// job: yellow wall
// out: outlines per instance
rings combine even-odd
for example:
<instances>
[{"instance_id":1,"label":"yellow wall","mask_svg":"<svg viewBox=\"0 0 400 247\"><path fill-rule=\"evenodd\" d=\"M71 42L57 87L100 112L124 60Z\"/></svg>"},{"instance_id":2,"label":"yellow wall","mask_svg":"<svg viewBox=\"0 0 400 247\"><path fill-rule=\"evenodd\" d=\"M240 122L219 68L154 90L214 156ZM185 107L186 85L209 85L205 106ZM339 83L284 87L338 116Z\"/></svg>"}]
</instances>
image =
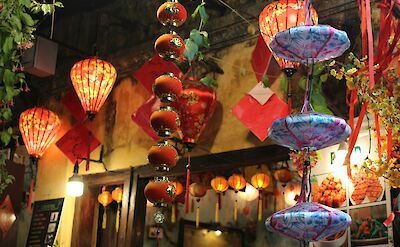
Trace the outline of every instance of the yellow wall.
<instances>
[{"instance_id":1,"label":"yellow wall","mask_svg":"<svg viewBox=\"0 0 400 247\"><path fill-rule=\"evenodd\" d=\"M231 113L231 109L240 99L247 92L257 83L250 64L251 54L254 48L254 41L235 45L215 55L222 61L218 63L226 73L217 77L219 87L217 91L217 98L220 103L203 136L199 141L198 146L194 151L195 155L220 152L231 150L253 147L259 145L264 145L250 133ZM132 114L150 95L141 85L128 78L119 82L93 122L86 125L105 146L104 162L109 170L122 169L147 163L147 149L154 143L131 119ZM60 150L53 144L46 153L39 163L37 187L34 200L42 200L54 198L65 197L65 187L67 180L72 174L73 164L69 162ZM66 197L65 205L63 210L59 232L57 238L62 246L70 246L71 240L72 223L74 210L74 198ZM68 111L57 100L52 100L47 107L59 114L63 124L58 138L64 135L74 123ZM103 172L103 168L101 164L91 163L90 172L85 172L83 166L80 170L80 174ZM99 152L99 147L91 156L96 159ZM275 84L275 88L280 86Z\"/></svg>"}]
</instances>

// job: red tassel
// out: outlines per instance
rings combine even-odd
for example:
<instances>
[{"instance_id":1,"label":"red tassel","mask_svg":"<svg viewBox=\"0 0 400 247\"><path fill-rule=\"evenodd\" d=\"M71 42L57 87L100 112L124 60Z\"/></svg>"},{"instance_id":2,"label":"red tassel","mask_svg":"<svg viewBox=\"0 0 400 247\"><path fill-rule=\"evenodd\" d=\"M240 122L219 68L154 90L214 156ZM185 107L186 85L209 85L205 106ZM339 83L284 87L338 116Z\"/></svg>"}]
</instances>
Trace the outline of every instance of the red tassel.
<instances>
[{"instance_id":1,"label":"red tassel","mask_svg":"<svg viewBox=\"0 0 400 247\"><path fill-rule=\"evenodd\" d=\"M185 200L185 214L188 214L189 212L189 195L190 179L190 152L188 155L188 162L186 167L187 169L186 179L186 183Z\"/></svg>"},{"instance_id":2,"label":"red tassel","mask_svg":"<svg viewBox=\"0 0 400 247\"><path fill-rule=\"evenodd\" d=\"M87 153L86 166L85 168L87 172L89 170L90 158L90 149L91 137L91 133L89 130L88 137L88 142Z\"/></svg>"},{"instance_id":3,"label":"red tassel","mask_svg":"<svg viewBox=\"0 0 400 247\"><path fill-rule=\"evenodd\" d=\"M28 201L28 205L27 205L28 207L27 209L29 214L30 213L32 212L32 206L33 196L34 180L32 179L31 178L30 189Z\"/></svg>"},{"instance_id":4,"label":"red tassel","mask_svg":"<svg viewBox=\"0 0 400 247\"><path fill-rule=\"evenodd\" d=\"M395 213L393 212L391 212L389 216L383 223L387 228L393 221L395 217Z\"/></svg>"}]
</instances>

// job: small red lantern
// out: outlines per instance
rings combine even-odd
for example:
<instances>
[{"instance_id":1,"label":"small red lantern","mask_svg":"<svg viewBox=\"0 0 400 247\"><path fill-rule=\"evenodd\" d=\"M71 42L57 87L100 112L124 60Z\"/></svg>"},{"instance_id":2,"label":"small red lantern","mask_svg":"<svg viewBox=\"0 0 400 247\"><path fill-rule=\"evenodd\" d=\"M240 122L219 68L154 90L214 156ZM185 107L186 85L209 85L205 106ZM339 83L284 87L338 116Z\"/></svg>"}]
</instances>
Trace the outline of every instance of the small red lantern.
<instances>
[{"instance_id":1,"label":"small red lantern","mask_svg":"<svg viewBox=\"0 0 400 247\"><path fill-rule=\"evenodd\" d=\"M234 189L235 193L236 193L246 187L246 181L244 177L242 175L238 174L233 174L233 175L229 177L228 182L231 188L232 187ZM237 199L236 197L234 204L234 210L233 215L234 221L235 223L237 222L237 218L238 204Z\"/></svg>"},{"instance_id":2,"label":"small red lantern","mask_svg":"<svg viewBox=\"0 0 400 247\"><path fill-rule=\"evenodd\" d=\"M90 58L75 63L71 70L70 75L72 83L84 109L87 112L89 119L93 119L95 114L97 113L104 103L111 91L115 82L117 75L116 70L111 63L95 58Z\"/></svg>"},{"instance_id":3,"label":"small red lantern","mask_svg":"<svg viewBox=\"0 0 400 247\"><path fill-rule=\"evenodd\" d=\"M155 145L150 148L148 152L148 159L150 164L154 166L155 166L157 171L169 171L170 168L175 167L178 159L179 158L178 153L175 147L170 144L167 140L164 140L159 142Z\"/></svg>"},{"instance_id":4,"label":"small red lantern","mask_svg":"<svg viewBox=\"0 0 400 247\"><path fill-rule=\"evenodd\" d=\"M267 188L270 182L270 180L269 175L263 172L259 172L254 175L253 175L251 179L251 183L255 189L259 190L260 191L264 189ZM261 192L259 193L258 204L258 221L260 221L262 220L263 208L262 193Z\"/></svg>"},{"instance_id":5,"label":"small red lantern","mask_svg":"<svg viewBox=\"0 0 400 247\"><path fill-rule=\"evenodd\" d=\"M211 180L211 186L217 194L217 199L215 213L215 222L218 223L219 221L219 211L221 207L221 193L225 192L228 188L229 187L228 182L225 178L221 176L218 176Z\"/></svg>"},{"instance_id":6,"label":"small red lantern","mask_svg":"<svg viewBox=\"0 0 400 247\"><path fill-rule=\"evenodd\" d=\"M45 108L41 107L35 107L27 110L21 113L19 120L19 128L24 142L26 146L28 152L30 156L36 158L40 158L49 146L55 139L57 133L60 128L60 121L57 115L51 111Z\"/></svg>"},{"instance_id":7,"label":"small red lantern","mask_svg":"<svg viewBox=\"0 0 400 247\"><path fill-rule=\"evenodd\" d=\"M150 117L150 122L153 129L157 132L160 137L167 137L169 136L176 131L180 124L178 115L171 106L163 106L158 110L153 112L151 116Z\"/></svg>"},{"instance_id":8,"label":"small red lantern","mask_svg":"<svg viewBox=\"0 0 400 247\"><path fill-rule=\"evenodd\" d=\"M170 203L174 201L176 195L175 194L175 188L173 184L165 179L164 178L160 179L155 178L155 180L154 181L150 181L146 186L144 190L144 193L147 199L157 207L162 207L166 206L166 203Z\"/></svg>"},{"instance_id":9,"label":"small red lantern","mask_svg":"<svg viewBox=\"0 0 400 247\"><path fill-rule=\"evenodd\" d=\"M181 94L182 90L182 82L172 73L167 73L163 75L162 75L157 78L156 79L153 85L153 91L156 96L160 98L161 102L169 103L175 101L177 97Z\"/></svg>"},{"instance_id":10,"label":"small red lantern","mask_svg":"<svg viewBox=\"0 0 400 247\"><path fill-rule=\"evenodd\" d=\"M155 45L155 49L159 55L161 57L165 59L176 59L180 57L181 57L184 52L185 48L184 40L178 35L175 33L167 33L169 34L164 34L162 35L156 40Z\"/></svg>"},{"instance_id":11,"label":"small red lantern","mask_svg":"<svg viewBox=\"0 0 400 247\"><path fill-rule=\"evenodd\" d=\"M306 18L304 8L304 2L301 0L278 0L280 1L275 1L266 6L259 16L259 23L261 34L264 40L268 47L271 41L277 33L285 30L291 27L302 25L305 25ZM299 63L297 63L281 59L274 55L275 59L288 77L292 76L295 72L298 67L299 67ZM314 24L318 24L318 17L316 12L312 7L312 17Z\"/></svg>"},{"instance_id":12,"label":"small red lantern","mask_svg":"<svg viewBox=\"0 0 400 247\"><path fill-rule=\"evenodd\" d=\"M288 182L293 179L293 173L287 168L283 168L276 170L274 173L274 177L277 181L281 182L283 187L285 187Z\"/></svg>"},{"instance_id":13,"label":"small red lantern","mask_svg":"<svg viewBox=\"0 0 400 247\"><path fill-rule=\"evenodd\" d=\"M187 12L184 6L177 1L167 1L158 8L157 13L157 18L160 22L162 24L165 26L169 25L172 26L178 27L182 25L186 21L187 17Z\"/></svg>"},{"instance_id":14,"label":"small red lantern","mask_svg":"<svg viewBox=\"0 0 400 247\"><path fill-rule=\"evenodd\" d=\"M192 183L189 188L189 191L191 196L196 198L197 203L196 212L196 228L200 227L199 226L200 218L200 214L199 203L201 198L205 196L207 192L207 188L204 184L200 183ZM193 205L193 202L192 203Z\"/></svg>"}]
</instances>

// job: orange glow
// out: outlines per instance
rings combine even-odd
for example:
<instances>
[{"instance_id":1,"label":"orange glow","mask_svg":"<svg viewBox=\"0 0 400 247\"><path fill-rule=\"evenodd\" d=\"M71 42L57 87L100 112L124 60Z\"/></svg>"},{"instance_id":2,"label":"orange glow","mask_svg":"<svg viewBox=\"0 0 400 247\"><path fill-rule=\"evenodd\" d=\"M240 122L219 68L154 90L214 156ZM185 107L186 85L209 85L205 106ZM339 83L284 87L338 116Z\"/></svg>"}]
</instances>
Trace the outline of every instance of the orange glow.
<instances>
[{"instance_id":1,"label":"orange glow","mask_svg":"<svg viewBox=\"0 0 400 247\"><path fill-rule=\"evenodd\" d=\"M259 17L259 25L262 36L264 40L268 47L271 41L277 33L283 31L292 27L297 26L304 25L305 23L304 2L301 0L278 0L280 1L275 1L265 7L261 13ZM274 53L275 60L276 60L282 69L295 68L299 67L299 63L297 63L278 58ZM312 7L312 16L314 24L318 24L318 17L316 12Z\"/></svg>"},{"instance_id":2,"label":"orange glow","mask_svg":"<svg viewBox=\"0 0 400 247\"><path fill-rule=\"evenodd\" d=\"M108 62L95 58L82 60L74 64L71 70L70 75L72 83L84 109L89 114L93 114L97 113L104 103L111 91L115 82L117 75L116 70L112 64Z\"/></svg>"},{"instance_id":3,"label":"orange glow","mask_svg":"<svg viewBox=\"0 0 400 247\"><path fill-rule=\"evenodd\" d=\"M112 199L118 203L120 203L122 201L123 195L123 189L119 188L121 187L116 187L112 192Z\"/></svg>"},{"instance_id":4,"label":"orange glow","mask_svg":"<svg viewBox=\"0 0 400 247\"><path fill-rule=\"evenodd\" d=\"M177 196L183 193L184 189L183 190L183 185L178 181L173 181L171 182L175 188L175 196Z\"/></svg>"},{"instance_id":5,"label":"orange glow","mask_svg":"<svg viewBox=\"0 0 400 247\"><path fill-rule=\"evenodd\" d=\"M211 185L214 190L218 193L222 193L226 191L227 190L229 185L228 184L227 180L223 177L222 176L218 176L211 180Z\"/></svg>"},{"instance_id":6,"label":"orange glow","mask_svg":"<svg viewBox=\"0 0 400 247\"><path fill-rule=\"evenodd\" d=\"M260 190L267 188L269 184L270 180L269 175L265 173L261 172L259 172L254 175L253 175L251 179L251 183L255 189Z\"/></svg>"},{"instance_id":7,"label":"orange glow","mask_svg":"<svg viewBox=\"0 0 400 247\"><path fill-rule=\"evenodd\" d=\"M105 188L105 186L102 187L102 191L98 196L98 202L104 206L105 207L109 205L112 201L113 200L112 196Z\"/></svg>"},{"instance_id":8,"label":"orange glow","mask_svg":"<svg viewBox=\"0 0 400 247\"><path fill-rule=\"evenodd\" d=\"M233 175L229 177L228 182L229 184L236 192L243 189L246 185L246 181L244 177L242 175L238 174L233 174Z\"/></svg>"},{"instance_id":9,"label":"orange glow","mask_svg":"<svg viewBox=\"0 0 400 247\"><path fill-rule=\"evenodd\" d=\"M35 107L27 110L21 113L19 120L19 126L21 134L29 155L36 158L40 158L49 146L55 139L57 133L60 128L60 121L57 115L51 111L45 108L39 107Z\"/></svg>"}]
</instances>

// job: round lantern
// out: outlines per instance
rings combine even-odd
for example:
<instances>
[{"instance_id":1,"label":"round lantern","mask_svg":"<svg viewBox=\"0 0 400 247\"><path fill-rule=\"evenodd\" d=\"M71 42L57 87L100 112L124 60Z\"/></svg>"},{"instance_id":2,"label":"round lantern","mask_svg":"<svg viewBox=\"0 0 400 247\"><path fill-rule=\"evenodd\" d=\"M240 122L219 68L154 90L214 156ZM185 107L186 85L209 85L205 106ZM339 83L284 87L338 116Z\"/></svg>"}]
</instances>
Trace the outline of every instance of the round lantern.
<instances>
[{"instance_id":1,"label":"round lantern","mask_svg":"<svg viewBox=\"0 0 400 247\"><path fill-rule=\"evenodd\" d=\"M167 33L169 34L164 34L162 35L156 40L155 45L155 49L159 56L165 59L176 59L182 56L183 52L184 52L185 48L184 40L178 35L175 33Z\"/></svg>"},{"instance_id":2,"label":"round lantern","mask_svg":"<svg viewBox=\"0 0 400 247\"><path fill-rule=\"evenodd\" d=\"M32 157L36 158L40 158L48 147L53 142L60 127L60 121L57 115L51 111L45 108L41 107L35 107L27 110L21 113L19 120L19 128L28 153Z\"/></svg>"},{"instance_id":3,"label":"round lantern","mask_svg":"<svg viewBox=\"0 0 400 247\"><path fill-rule=\"evenodd\" d=\"M215 222L218 223L219 221L219 211L221 208L221 193L225 192L228 188L229 186L228 182L225 178L221 176L218 176L211 180L211 186L217 194L216 208L215 211Z\"/></svg>"},{"instance_id":4,"label":"round lantern","mask_svg":"<svg viewBox=\"0 0 400 247\"><path fill-rule=\"evenodd\" d=\"M201 198L205 196L207 192L207 188L204 184L200 183L192 183L189 188L189 191L191 196L196 198L197 203L196 212L196 228L200 227L199 226L200 218L200 214L199 203ZM193 202L192 203L193 205Z\"/></svg>"},{"instance_id":5,"label":"round lantern","mask_svg":"<svg viewBox=\"0 0 400 247\"><path fill-rule=\"evenodd\" d=\"M112 200L112 195L107 191L105 186L102 187L102 191L98 196L98 201L103 207L103 216L102 225L102 229L106 229L107 221L106 207L111 203L113 199Z\"/></svg>"},{"instance_id":6,"label":"round lantern","mask_svg":"<svg viewBox=\"0 0 400 247\"><path fill-rule=\"evenodd\" d=\"M181 94L182 90L182 82L172 73L167 73L162 75L157 78L156 79L153 85L153 91L156 96L160 98L161 102L168 103L175 101L177 97Z\"/></svg>"},{"instance_id":7,"label":"round lantern","mask_svg":"<svg viewBox=\"0 0 400 247\"><path fill-rule=\"evenodd\" d=\"M90 58L75 63L71 70L70 75L72 83L84 109L87 112L89 119L93 119L96 113L97 113L104 103L111 91L115 82L117 75L116 70L111 63L95 58Z\"/></svg>"},{"instance_id":8,"label":"round lantern","mask_svg":"<svg viewBox=\"0 0 400 247\"><path fill-rule=\"evenodd\" d=\"M187 16L187 12L184 6L177 1L167 1L158 8L157 13L157 18L162 25L167 26L173 26L178 27L182 25L186 20Z\"/></svg>"},{"instance_id":9,"label":"round lantern","mask_svg":"<svg viewBox=\"0 0 400 247\"><path fill-rule=\"evenodd\" d=\"M170 168L175 167L178 159L179 158L178 153L175 147L170 144L168 140L164 140L159 142L155 145L150 148L148 152L148 156L149 164L155 166L157 171L169 171Z\"/></svg>"},{"instance_id":10,"label":"round lantern","mask_svg":"<svg viewBox=\"0 0 400 247\"><path fill-rule=\"evenodd\" d=\"M235 193L237 194L238 191L241 190L246 187L246 181L244 177L242 175L238 174L234 174L228 178L228 182L230 187L234 189ZM237 221L237 215L238 207L237 196L234 203L233 219L234 217L234 219L235 224Z\"/></svg>"},{"instance_id":11,"label":"round lantern","mask_svg":"<svg viewBox=\"0 0 400 247\"><path fill-rule=\"evenodd\" d=\"M144 193L147 199L157 207L166 206L166 203L172 203L175 198L175 188L173 184L169 182L164 178L160 179L156 177L154 181L150 181L146 186L144 190Z\"/></svg>"},{"instance_id":12,"label":"round lantern","mask_svg":"<svg viewBox=\"0 0 400 247\"><path fill-rule=\"evenodd\" d=\"M116 187L112 192L112 194L111 195L113 200L116 201L117 205L118 205L117 210L116 220L115 227L116 232L120 231L119 230L120 216L120 203L122 202L123 194L123 189L119 187Z\"/></svg>"},{"instance_id":13,"label":"round lantern","mask_svg":"<svg viewBox=\"0 0 400 247\"><path fill-rule=\"evenodd\" d=\"M251 179L251 183L255 189L259 190L260 191L268 187L270 180L269 175L263 172L259 172L254 175L253 175ZM262 219L263 209L263 205L262 194L263 193L259 192L258 203L258 221L261 221Z\"/></svg>"},{"instance_id":14,"label":"round lantern","mask_svg":"<svg viewBox=\"0 0 400 247\"><path fill-rule=\"evenodd\" d=\"M150 115L150 120L152 128L157 132L160 137L167 137L169 136L176 131L180 123L178 114L176 113L172 107L168 106L163 106L158 110L153 112L151 116Z\"/></svg>"},{"instance_id":15,"label":"round lantern","mask_svg":"<svg viewBox=\"0 0 400 247\"><path fill-rule=\"evenodd\" d=\"M293 174L287 167L279 169L274 172L274 178L281 183L284 188L288 182L293 179Z\"/></svg>"},{"instance_id":16,"label":"round lantern","mask_svg":"<svg viewBox=\"0 0 400 247\"><path fill-rule=\"evenodd\" d=\"M266 6L259 16L259 23L261 34L267 46L271 49L269 45L271 41L277 33L285 30L291 27L296 26L305 25L306 19L304 8L304 2L301 0L278 0L280 1L275 1ZM276 60L282 69L288 77L292 76L295 72L299 65L299 63L297 63L282 59L278 57L273 53ZM317 24L318 22L318 17L316 12L312 7L312 18L314 23Z\"/></svg>"}]
</instances>

